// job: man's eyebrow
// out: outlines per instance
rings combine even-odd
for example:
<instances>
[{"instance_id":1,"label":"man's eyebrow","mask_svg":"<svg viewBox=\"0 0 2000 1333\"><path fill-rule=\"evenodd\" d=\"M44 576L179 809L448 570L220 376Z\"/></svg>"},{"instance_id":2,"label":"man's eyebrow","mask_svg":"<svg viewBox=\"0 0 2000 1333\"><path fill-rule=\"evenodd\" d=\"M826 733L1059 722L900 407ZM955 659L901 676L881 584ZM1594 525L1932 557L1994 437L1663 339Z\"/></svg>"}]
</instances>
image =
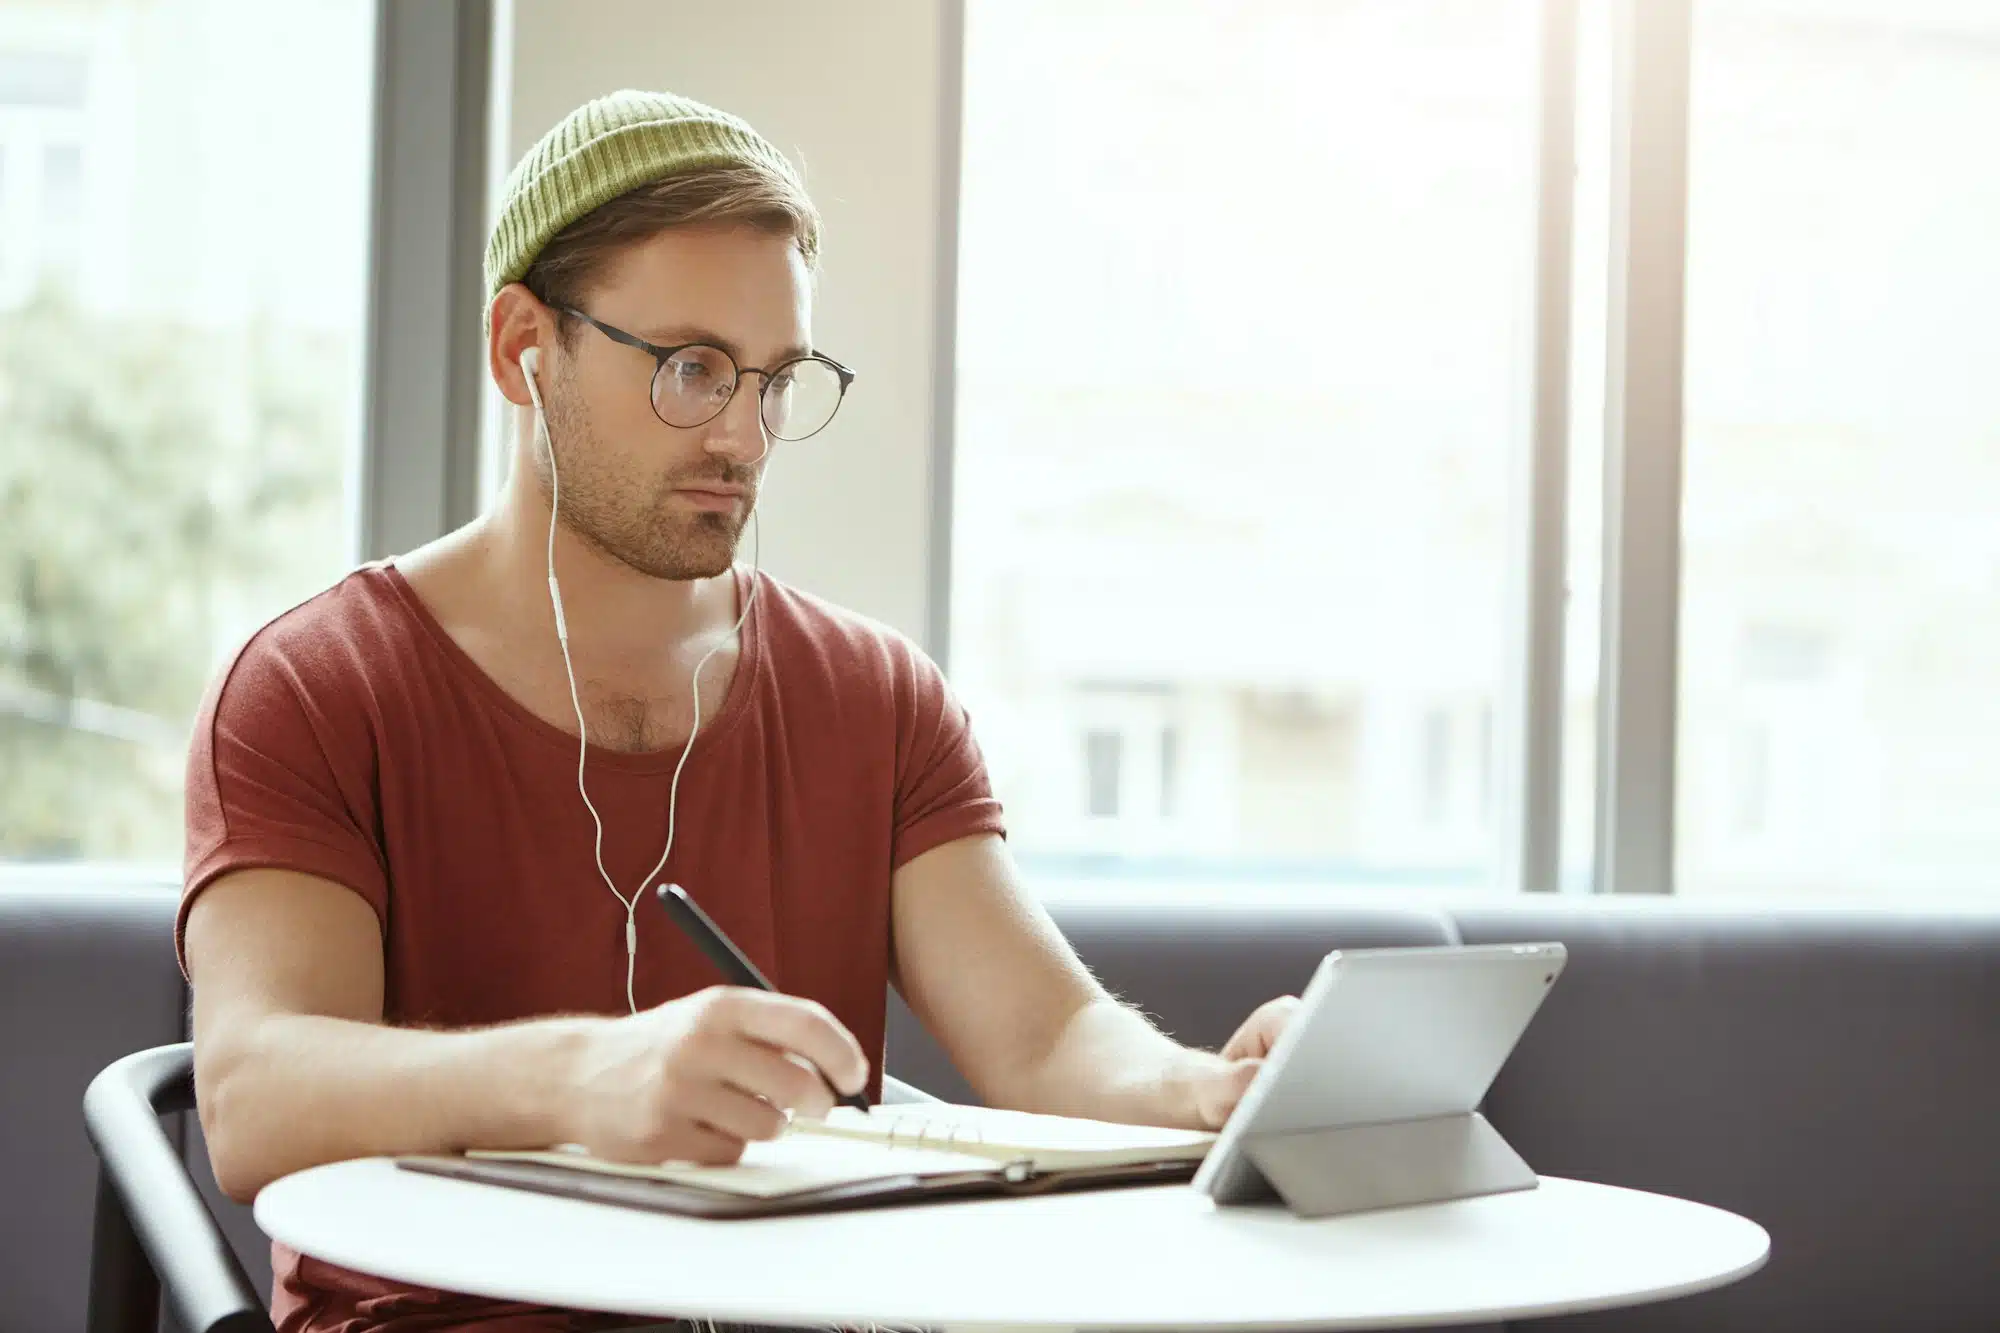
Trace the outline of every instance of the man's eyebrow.
<instances>
[{"instance_id":1,"label":"man's eyebrow","mask_svg":"<svg viewBox=\"0 0 2000 1333\"><path fill-rule=\"evenodd\" d=\"M650 327L640 333L641 338L657 345L673 347L694 344L700 344L715 347L725 352L741 366L745 360L741 345L711 329L690 325ZM775 366L810 354L811 348L794 345L780 351L771 364Z\"/></svg>"}]
</instances>

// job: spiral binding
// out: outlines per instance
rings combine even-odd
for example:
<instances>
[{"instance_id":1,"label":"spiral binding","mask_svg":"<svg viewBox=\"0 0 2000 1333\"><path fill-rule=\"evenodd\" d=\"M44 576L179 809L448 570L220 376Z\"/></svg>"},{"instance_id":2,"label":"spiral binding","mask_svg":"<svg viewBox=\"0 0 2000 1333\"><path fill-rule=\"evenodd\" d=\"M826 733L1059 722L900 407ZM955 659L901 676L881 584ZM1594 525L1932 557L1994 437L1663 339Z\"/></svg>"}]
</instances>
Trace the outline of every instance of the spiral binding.
<instances>
[{"instance_id":1,"label":"spiral binding","mask_svg":"<svg viewBox=\"0 0 2000 1333\"><path fill-rule=\"evenodd\" d=\"M962 1143L984 1145L986 1141L982 1131L976 1126L968 1126L956 1121L938 1122L927 1118L899 1115L888 1122L885 1145L892 1149L899 1147L915 1148L930 1147L948 1150ZM1037 1173L1032 1161L1025 1157L999 1163L1002 1173L1009 1184L1020 1185L1034 1178ZM915 1130L905 1138L899 1139L905 1125L915 1123Z\"/></svg>"}]
</instances>

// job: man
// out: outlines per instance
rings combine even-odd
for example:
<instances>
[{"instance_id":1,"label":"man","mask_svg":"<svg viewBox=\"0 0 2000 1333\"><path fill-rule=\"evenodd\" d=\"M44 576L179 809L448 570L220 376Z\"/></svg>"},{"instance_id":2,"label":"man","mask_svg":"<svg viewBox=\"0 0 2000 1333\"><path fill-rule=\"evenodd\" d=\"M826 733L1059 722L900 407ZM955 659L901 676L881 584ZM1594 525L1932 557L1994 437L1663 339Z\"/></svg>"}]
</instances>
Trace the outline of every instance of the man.
<instances>
[{"instance_id":1,"label":"man","mask_svg":"<svg viewBox=\"0 0 2000 1333\"><path fill-rule=\"evenodd\" d=\"M725 1162L841 1093L877 1089L887 985L894 984L989 1103L1121 1121L1215 1127L1228 1115L1290 1012L1284 999L1259 1009L1220 1054L1183 1049L1101 990L1018 883L968 720L932 664L901 636L734 563L766 467L835 412L851 376L814 350L810 324L819 221L789 163L740 119L674 96L625 92L580 107L515 168L486 255L490 373L519 414L510 480L492 513L406 557L362 568L257 633L213 685L190 752L186 884L178 941L193 988L198 1100L217 1179L238 1200L289 1171L360 1155L580 1143L611 1159ZM274 1315L284 1330L601 1328L614 1320L415 1290L279 1250ZM783 993L730 989L650 897L666 882L682 884Z\"/></svg>"}]
</instances>

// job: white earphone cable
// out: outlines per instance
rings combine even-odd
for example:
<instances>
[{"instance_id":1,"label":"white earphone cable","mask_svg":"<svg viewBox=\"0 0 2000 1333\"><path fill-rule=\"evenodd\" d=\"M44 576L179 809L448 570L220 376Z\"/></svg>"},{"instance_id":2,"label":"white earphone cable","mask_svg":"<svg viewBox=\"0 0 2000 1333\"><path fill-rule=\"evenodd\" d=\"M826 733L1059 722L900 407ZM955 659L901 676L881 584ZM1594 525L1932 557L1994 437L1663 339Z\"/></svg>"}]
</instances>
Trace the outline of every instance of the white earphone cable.
<instances>
[{"instance_id":1,"label":"white earphone cable","mask_svg":"<svg viewBox=\"0 0 2000 1333\"><path fill-rule=\"evenodd\" d=\"M625 936L627 966L625 988L628 1009L636 1014L635 982L637 942L636 907L648 885L659 876L671 854L675 842L678 786L701 724L701 672L716 653L740 634L757 596L761 556L761 526L754 508L750 516L753 526L753 569L748 592L730 634L713 645L697 664L691 676L693 715L690 733L674 769L670 783L667 834L660 858L629 897L618 889L603 861L603 821L588 793L585 778L588 744L587 729L574 669L555 566L555 539L560 493L559 471L535 372L539 349L531 349L522 357L522 367L535 413L537 438L548 454L551 479L551 510L546 549L548 586L579 738L577 781L578 792L593 821L595 865L604 884L626 911ZM760 463L769 450L769 438L765 438ZM758 414L760 434L765 430L761 410Z\"/></svg>"}]
</instances>

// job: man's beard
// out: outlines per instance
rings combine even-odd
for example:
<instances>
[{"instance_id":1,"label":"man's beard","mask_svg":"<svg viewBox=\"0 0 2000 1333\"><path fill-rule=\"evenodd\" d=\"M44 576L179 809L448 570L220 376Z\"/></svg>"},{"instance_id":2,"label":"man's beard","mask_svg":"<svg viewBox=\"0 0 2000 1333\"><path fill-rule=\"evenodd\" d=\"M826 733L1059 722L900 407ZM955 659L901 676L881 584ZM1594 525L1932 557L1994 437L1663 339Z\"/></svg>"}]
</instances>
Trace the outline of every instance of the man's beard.
<instances>
[{"instance_id":1,"label":"man's beard","mask_svg":"<svg viewBox=\"0 0 2000 1333\"><path fill-rule=\"evenodd\" d=\"M557 393L548 404L551 435L560 440L560 522L601 553L651 577L684 581L711 578L730 570L746 523L756 504L759 475L756 468L715 459L662 478L642 502L631 483L602 467L602 456L586 411L578 410L570 393ZM675 489L697 482L738 486L745 490L738 512L688 511L684 502L673 499ZM549 494L549 477L542 477L545 494Z\"/></svg>"}]
</instances>

